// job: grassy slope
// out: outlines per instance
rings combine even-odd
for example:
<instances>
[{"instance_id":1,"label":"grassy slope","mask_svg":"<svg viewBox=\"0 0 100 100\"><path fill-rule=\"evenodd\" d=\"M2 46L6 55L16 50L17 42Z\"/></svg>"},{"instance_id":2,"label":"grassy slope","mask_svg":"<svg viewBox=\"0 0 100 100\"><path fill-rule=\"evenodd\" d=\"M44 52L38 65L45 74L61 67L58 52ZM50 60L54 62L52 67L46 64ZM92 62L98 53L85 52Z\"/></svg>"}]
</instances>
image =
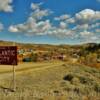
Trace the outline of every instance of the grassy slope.
<instances>
[{"instance_id":1,"label":"grassy slope","mask_svg":"<svg viewBox=\"0 0 100 100\"><path fill-rule=\"evenodd\" d=\"M17 72L16 73L16 83L17 89L15 93L10 91L9 88L10 87L11 87L12 76L10 71L10 69L8 73L5 72L8 71L8 67L6 70L3 65L3 69L1 66L0 72L1 70L0 77L0 100L99 100L100 96L100 69L91 68L86 66L79 65L62 62L46 62L44 63L31 63L21 64L17 67L16 68Z\"/></svg>"}]
</instances>

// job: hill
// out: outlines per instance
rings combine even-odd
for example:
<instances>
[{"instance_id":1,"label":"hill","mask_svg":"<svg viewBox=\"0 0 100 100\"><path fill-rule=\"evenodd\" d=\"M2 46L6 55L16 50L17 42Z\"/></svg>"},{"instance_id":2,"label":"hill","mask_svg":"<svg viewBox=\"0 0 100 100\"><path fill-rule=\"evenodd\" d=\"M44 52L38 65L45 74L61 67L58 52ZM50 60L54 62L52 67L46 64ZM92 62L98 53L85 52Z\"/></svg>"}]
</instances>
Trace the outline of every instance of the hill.
<instances>
[{"instance_id":1,"label":"hill","mask_svg":"<svg viewBox=\"0 0 100 100\"><path fill-rule=\"evenodd\" d=\"M93 68L86 66L84 66L79 64L75 64L63 62L42 62L40 63L23 63L19 64L16 68L16 92L13 92L12 89L12 67L5 66L1 66L0 69L0 100L99 100L100 96L100 69Z\"/></svg>"},{"instance_id":2,"label":"hill","mask_svg":"<svg viewBox=\"0 0 100 100\"><path fill-rule=\"evenodd\" d=\"M18 61L27 61L26 58L28 58L28 61L37 61L54 60L62 60L70 62L81 63L83 65L88 65L88 66L100 68L100 44L94 43L90 43L78 45L64 45L66 44L58 45L42 44L35 44L23 43L19 43L7 41L0 41L0 46L11 46L16 45L18 48L18 53L19 51L18 56Z\"/></svg>"}]
</instances>

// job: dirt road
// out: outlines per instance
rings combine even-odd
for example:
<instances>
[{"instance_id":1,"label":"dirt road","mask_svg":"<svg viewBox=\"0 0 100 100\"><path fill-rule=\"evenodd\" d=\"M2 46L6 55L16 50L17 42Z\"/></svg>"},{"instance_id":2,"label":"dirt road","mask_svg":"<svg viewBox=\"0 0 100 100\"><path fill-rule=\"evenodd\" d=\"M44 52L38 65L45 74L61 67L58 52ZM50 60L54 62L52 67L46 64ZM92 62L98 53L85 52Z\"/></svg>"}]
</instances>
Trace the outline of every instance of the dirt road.
<instances>
[{"instance_id":1,"label":"dirt road","mask_svg":"<svg viewBox=\"0 0 100 100\"><path fill-rule=\"evenodd\" d=\"M15 66L16 74L19 73L24 72L33 71L42 70L50 68L57 66L61 64L62 66L63 62L55 62L48 64L50 63L46 62L44 63L24 63L20 64L17 66ZM8 74L9 72L9 74L13 72L12 71L13 66L1 66L0 69L0 75L4 74Z\"/></svg>"}]
</instances>

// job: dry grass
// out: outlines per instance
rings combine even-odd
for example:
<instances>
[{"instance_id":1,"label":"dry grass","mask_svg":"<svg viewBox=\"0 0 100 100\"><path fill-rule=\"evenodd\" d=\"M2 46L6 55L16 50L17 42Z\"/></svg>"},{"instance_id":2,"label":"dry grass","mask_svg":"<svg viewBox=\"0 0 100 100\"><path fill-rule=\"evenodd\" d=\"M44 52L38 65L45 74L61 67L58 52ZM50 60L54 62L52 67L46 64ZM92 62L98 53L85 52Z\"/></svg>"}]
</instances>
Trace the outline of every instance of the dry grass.
<instances>
[{"instance_id":1,"label":"dry grass","mask_svg":"<svg viewBox=\"0 0 100 100\"><path fill-rule=\"evenodd\" d=\"M100 70L98 69L92 68L85 66L73 64L62 62L46 62L42 63L33 63L19 64L19 67L17 67L16 78L16 92L13 92L10 90L12 78L11 72L7 73L0 74L0 100L99 100L100 96ZM0 71L4 72L10 68L1 68ZM29 70L25 68L30 68L30 70ZM20 75L19 73L20 71ZM24 69L26 70L23 70Z\"/></svg>"}]
</instances>

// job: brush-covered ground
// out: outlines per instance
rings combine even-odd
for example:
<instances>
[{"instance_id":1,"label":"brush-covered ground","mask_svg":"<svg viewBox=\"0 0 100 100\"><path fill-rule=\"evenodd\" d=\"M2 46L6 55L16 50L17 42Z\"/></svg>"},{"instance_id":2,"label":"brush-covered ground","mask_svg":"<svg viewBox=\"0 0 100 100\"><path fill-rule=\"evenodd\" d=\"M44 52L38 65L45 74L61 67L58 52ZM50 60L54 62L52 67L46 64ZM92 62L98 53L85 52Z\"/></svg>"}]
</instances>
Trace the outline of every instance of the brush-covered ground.
<instances>
[{"instance_id":1,"label":"brush-covered ground","mask_svg":"<svg viewBox=\"0 0 100 100\"><path fill-rule=\"evenodd\" d=\"M93 68L85 66L78 64L73 64L65 62L55 61L57 62L53 62L31 63L22 63L17 66L16 67L16 90L14 93L12 90L13 85L12 80L12 66L0 66L0 100L100 100L100 69Z\"/></svg>"}]
</instances>

